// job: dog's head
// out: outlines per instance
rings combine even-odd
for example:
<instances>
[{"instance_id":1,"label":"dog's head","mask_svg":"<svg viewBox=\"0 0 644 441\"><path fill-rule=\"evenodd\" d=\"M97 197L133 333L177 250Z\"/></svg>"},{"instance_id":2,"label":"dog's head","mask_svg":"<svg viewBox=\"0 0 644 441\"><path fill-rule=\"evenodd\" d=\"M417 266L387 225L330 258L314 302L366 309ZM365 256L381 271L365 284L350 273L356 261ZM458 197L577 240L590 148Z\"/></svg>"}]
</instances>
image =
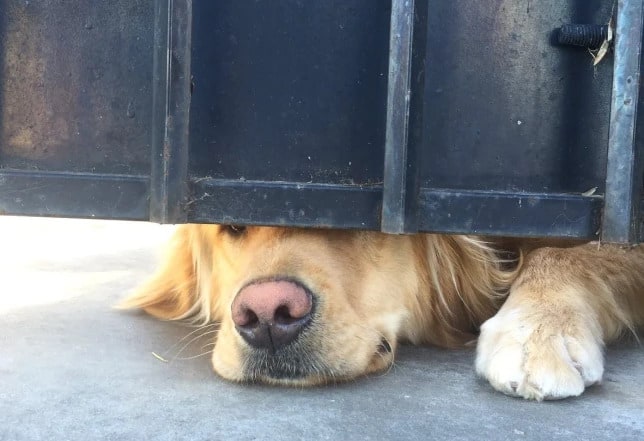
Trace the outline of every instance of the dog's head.
<instances>
[{"instance_id":1,"label":"dog's head","mask_svg":"<svg viewBox=\"0 0 644 441\"><path fill-rule=\"evenodd\" d=\"M471 338L470 330L493 312L495 302L491 296L505 280L493 257L493 251L476 241L467 238L431 236L392 236L371 232L207 225L190 225L178 228L164 265L154 277L126 302L127 307L141 307L153 315L166 319L193 318L220 323L212 360L215 371L226 379L297 385L309 385L348 379L387 368L391 364L398 340L450 345Z\"/></svg>"}]
</instances>

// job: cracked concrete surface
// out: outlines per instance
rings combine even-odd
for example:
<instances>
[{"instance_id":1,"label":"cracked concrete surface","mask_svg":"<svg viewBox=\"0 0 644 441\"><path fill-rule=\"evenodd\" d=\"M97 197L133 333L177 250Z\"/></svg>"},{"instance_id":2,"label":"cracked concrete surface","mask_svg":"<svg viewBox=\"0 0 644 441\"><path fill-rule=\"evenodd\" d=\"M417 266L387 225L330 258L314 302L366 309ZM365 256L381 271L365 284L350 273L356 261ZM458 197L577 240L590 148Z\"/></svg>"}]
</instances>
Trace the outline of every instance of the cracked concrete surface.
<instances>
[{"instance_id":1,"label":"cracked concrete surface","mask_svg":"<svg viewBox=\"0 0 644 441\"><path fill-rule=\"evenodd\" d=\"M473 375L473 351L448 351L431 348L403 347L391 372L346 384L321 388L291 389L230 384L216 377L210 369L208 356L200 356L208 339L180 340L193 330L185 325L156 321L143 315L112 310L113 305L155 268L156 257L172 227L141 223L0 217L0 440L276 440L318 439L351 440L491 439L512 440L589 439L644 440L644 348L630 341L608 349L604 384L589 389L581 398L539 403L504 397ZM153 356L152 351L171 360L166 364Z\"/></svg>"}]
</instances>

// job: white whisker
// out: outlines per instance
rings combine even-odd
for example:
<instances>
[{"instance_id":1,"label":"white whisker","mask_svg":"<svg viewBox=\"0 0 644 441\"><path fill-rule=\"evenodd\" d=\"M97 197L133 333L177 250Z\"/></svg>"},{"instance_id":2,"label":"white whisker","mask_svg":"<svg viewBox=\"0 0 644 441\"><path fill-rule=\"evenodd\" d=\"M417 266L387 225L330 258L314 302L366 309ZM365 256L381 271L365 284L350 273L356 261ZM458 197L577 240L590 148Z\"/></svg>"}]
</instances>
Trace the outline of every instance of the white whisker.
<instances>
[{"instance_id":1,"label":"white whisker","mask_svg":"<svg viewBox=\"0 0 644 441\"><path fill-rule=\"evenodd\" d=\"M217 327L218 330L218 324L214 323L213 324L209 324L204 326L201 326L187 334L163 352L163 355L167 355L168 353L179 345L188 338L201 331L207 330L208 328L213 327Z\"/></svg>"}]
</instances>

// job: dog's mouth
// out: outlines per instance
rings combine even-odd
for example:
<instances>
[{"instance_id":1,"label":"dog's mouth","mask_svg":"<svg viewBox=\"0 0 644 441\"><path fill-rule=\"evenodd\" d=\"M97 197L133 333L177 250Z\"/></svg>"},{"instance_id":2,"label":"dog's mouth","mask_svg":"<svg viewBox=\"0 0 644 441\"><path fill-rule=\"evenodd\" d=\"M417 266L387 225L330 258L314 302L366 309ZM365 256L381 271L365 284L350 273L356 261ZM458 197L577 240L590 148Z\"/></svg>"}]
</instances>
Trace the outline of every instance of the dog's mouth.
<instances>
[{"instance_id":1,"label":"dog's mouth","mask_svg":"<svg viewBox=\"0 0 644 441\"><path fill-rule=\"evenodd\" d=\"M323 377L333 378L334 373L319 355L313 351L304 348L299 344L294 344L286 348L282 348L276 352L252 349L245 359L244 368L244 377L253 382L285 383L283 384L294 383L311 382L313 378Z\"/></svg>"},{"instance_id":2,"label":"dog's mouth","mask_svg":"<svg viewBox=\"0 0 644 441\"><path fill-rule=\"evenodd\" d=\"M327 362L323 354L317 350L313 344L308 344L305 337L278 351L260 350L252 348L247 349L243 366L244 378L249 382L275 384L291 386L338 383L353 379L359 376L386 370L392 363L394 357L392 345L384 336L374 350L369 365L357 372L349 367L350 360L339 360L333 365Z\"/></svg>"}]
</instances>

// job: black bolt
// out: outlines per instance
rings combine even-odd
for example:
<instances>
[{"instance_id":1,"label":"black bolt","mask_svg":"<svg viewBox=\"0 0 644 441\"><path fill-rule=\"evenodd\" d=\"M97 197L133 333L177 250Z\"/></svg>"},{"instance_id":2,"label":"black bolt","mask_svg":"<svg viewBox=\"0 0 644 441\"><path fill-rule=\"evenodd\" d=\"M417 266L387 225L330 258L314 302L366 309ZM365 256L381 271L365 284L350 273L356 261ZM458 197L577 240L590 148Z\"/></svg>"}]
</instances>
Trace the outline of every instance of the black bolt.
<instances>
[{"instance_id":1,"label":"black bolt","mask_svg":"<svg viewBox=\"0 0 644 441\"><path fill-rule=\"evenodd\" d=\"M608 34L608 25L580 24L566 24L555 30L553 34L553 41L559 45L569 45L585 47L591 49L598 49L607 38Z\"/></svg>"}]
</instances>

